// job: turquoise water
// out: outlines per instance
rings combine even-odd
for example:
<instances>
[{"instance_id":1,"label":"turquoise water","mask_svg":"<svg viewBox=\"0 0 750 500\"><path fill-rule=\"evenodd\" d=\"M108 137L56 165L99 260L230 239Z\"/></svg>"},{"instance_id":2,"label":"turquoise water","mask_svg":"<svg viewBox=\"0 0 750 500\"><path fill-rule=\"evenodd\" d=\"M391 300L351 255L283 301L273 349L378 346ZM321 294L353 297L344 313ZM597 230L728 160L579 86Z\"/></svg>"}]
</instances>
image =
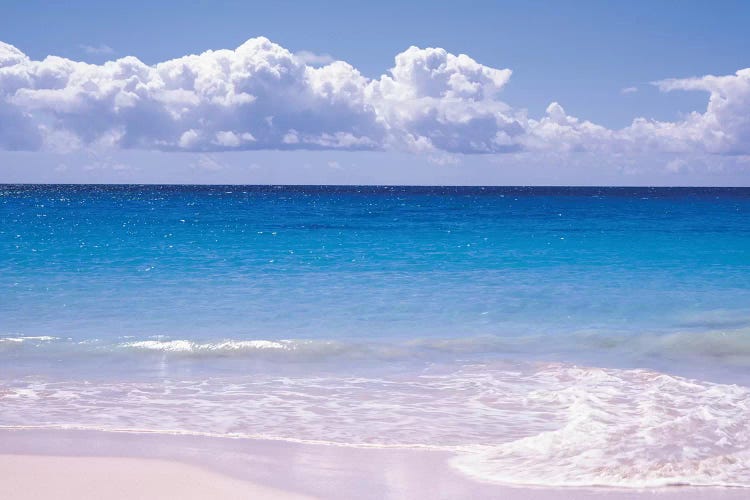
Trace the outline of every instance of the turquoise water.
<instances>
[{"instance_id":1,"label":"turquoise water","mask_svg":"<svg viewBox=\"0 0 750 500\"><path fill-rule=\"evenodd\" d=\"M68 186L6 186L0 190L0 270L3 291L0 306L0 334L7 336L46 336L115 343L124 338L144 340L160 337L206 342L217 339L255 340L306 339L389 344L440 339L497 343L498 354L538 356L541 348L558 357L612 363L624 356L645 354L616 349L621 340L634 341L654 359L632 359L638 365L664 362L675 353L659 352L652 340L671 334L685 336L685 342L713 343L707 332L733 333L750 325L750 190L740 189L257 187ZM750 343L727 353L750 358ZM616 359L608 359L607 346L615 350Z\"/></svg>"},{"instance_id":2,"label":"turquoise water","mask_svg":"<svg viewBox=\"0 0 750 500\"><path fill-rule=\"evenodd\" d=\"M641 373L666 373L671 386L660 389L684 404L683 389L699 398L686 407L661 405L678 413L719 404L708 397L722 392L721 415L706 424L708 436L731 424L731 453L746 453L750 437L737 431L749 401L743 387L750 381L750 189L628 188L511 188L175 186L22 186L0 185L0 368L6 405L0 411L0 425L63 426L253 434L362 444L472 446L518 433L519 438L564 428L570 404L553 401L509 409L513 402L546 390L550 398L568 390L587 398L597 390L589 381L605 374L617 381L620 400L640 405L655 381ZM358 419L377 420L370 405L377 400L407 423L366 435L347 425ZM543 475L554 468L547 462L533 478L502 477L503 482L550 482ZM663 470L633 484L661 484L675 479ZM176 413L188 394L196 413L181 422ZM722 467L723 483L750 483L743 475ZM309 394L321 394L316 411L300 404ZM503 463L497 456L472 470L491 478L487 463ZM535 426L531 408L553 418ZM148 403L157 401L164 420L155 419ZM104 407L112 416L106 423L93 416ZM417 442L412 431L432 436L429 443ZM730 453L721 446L706 459ZM680 385L693 378L702 390ZM136 390L148 395L125 402ZM621 432L620 424L609 422L611 433ZM182 394L167 403L164 394Z\"/></svg>"}]
</instances>

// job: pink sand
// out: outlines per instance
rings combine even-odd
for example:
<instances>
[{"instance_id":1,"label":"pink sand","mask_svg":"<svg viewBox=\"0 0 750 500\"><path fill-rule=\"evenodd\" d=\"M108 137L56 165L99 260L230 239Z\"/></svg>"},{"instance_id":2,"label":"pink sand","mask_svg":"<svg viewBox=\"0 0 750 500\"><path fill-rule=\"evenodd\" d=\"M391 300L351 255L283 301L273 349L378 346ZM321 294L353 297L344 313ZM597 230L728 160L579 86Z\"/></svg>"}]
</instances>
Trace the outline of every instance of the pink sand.
<instances>
[{"instance_id":1,"label":"pink sand","mask_svg":"<svg viewBox=\"0 0 750 500\"><path fill-rule=\"evenodd\" d=\"M116 500L147 499L290 499L313 498L336 499L450 499L565 500L569 499L598 500L652 499L667 500L721 500L748 499L748 489L708 488L662 488L646 490L519 488L473 481L449 466L450 454L427 450L401 449L366 449L272 441L78 431L0 431L0 499L71 499L104 498Z\"/></svg>"},{"instance_id":2,"label":"pink sand","mask_svg":"<svg viewBox=\"0 0 750 500\"><path fill-rule=\"evenodd\" d=\"M54 499L59 500L75 500L103 498L114 500L161 499L200 500L209 499L244 500L249 498L262 499L301 500L309 497L236 479L198 467L170 461L147 459L99 457L56 457L44 456L0 455L0 498L7 499L30 500Z\"/></svg>"}]
</instances>

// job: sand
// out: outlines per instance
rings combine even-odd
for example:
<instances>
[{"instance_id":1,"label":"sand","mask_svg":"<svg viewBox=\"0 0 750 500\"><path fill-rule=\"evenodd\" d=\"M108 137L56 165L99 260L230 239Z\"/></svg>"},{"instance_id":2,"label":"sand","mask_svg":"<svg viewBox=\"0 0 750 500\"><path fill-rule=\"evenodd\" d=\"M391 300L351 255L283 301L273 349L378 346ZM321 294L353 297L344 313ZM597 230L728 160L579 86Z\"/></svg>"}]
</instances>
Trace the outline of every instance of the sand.
<instances>
[{"instance_id":1,"label":"sand","mask_svg":"<svg viewBox=\"0 0 750 500\"><path fill-rule=\"evenodd\" d=\"M249 498L260 499L300 500L310 497L256 484L248 481L239 480L194 466L170 461L147 459L103 457L64 457L9 455L0 455L0 498L7 499L30 500L54 499L59 500L75 500L103 498L114 500L162 499L199 500L209 499L244 500Z\"/></svg>"},{"instance_id":2,"label":"sand","mask_svg":"<svg viewBox=\"0 0 750 500\"><path fill-rule=\"evenodd\" d=\"M34 500L41 499L79 500L88 498L127 499L293 499L312 498L335 499L423 499L592 500L656 499L661 500L746 500L750 494L746 488L661 488L645 490L524 488L477 482L469 479L449 466L450 454L426 450L402 449L363 449L262 440L204 438L200 437L81 431L2 431L0 435L0 499Z\"/></svg>"}]
</instances>

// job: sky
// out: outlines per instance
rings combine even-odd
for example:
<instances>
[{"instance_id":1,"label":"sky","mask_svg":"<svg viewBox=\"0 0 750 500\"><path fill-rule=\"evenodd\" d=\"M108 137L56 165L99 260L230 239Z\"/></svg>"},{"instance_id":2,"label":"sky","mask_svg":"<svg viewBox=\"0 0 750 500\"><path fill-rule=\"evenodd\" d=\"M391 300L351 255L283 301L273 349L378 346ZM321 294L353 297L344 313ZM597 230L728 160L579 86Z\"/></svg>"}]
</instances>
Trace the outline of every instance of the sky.
<instances>
[{"instance_id":1,"label":"sky","mask_svg":"<svg viewBox=\"0 0 750 500\"><path fill-rule=\"evenodd\" d=\"M0 20L0 182L114 182L335 184L750 185L750 69L750 3L743 1L696 2L692 1L626 2L576 1L351 2L251 2L245 1L123 2L4 0Z\"/></svg>"}]
</instances>

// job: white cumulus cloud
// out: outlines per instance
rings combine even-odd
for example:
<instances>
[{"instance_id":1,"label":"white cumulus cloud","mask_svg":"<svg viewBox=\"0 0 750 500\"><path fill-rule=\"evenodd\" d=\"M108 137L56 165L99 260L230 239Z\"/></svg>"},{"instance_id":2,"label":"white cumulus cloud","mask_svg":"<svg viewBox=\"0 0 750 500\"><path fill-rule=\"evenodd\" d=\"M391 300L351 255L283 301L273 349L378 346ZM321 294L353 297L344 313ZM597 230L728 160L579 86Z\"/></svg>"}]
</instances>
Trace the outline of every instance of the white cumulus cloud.
<instances>
[{"instance_id":1,"label":"white cumulus cloud","mask_svg":"<svg viewBox=\"0 0 750 500\"><path fill-rule=\"evenodd\" d=\"M320 66L329 64L335 61L335 60L331 55L327 54L317 54L313 52L302 50L304 51L299 51L294 54L299 60L306 64L313 66Z\"/></svg>"},{"instance_id":2,"label":"white cumulus cloud","mask_svg":"<svg viewBox=\"0 0 750 500\"><path fill-rule=\"evenodd\" d=\"M740 70L734 75L665 80L655 83L663 91L703 91L709 94L707 109L671 123L639 118L623 129L613 130L567 114L561 105L553 102L539 119L528 117L525 110L509 106L499 96L511 77L511 70L486 66L463 54L454 55L441 48L409 48L395 57L394 66L378 79L367 78L348 63L308 52L293 53L263 37L253 38L233 50L215 50L148 65L131 56L100 64L90 64L54 56L34 61L14 46L0 42L0 149L33 150L64 150L89 146L170 151L212 151L266 149L402 150L441 155L483 153L553 152L750 154L750 69Z\"/></svg>"},{"instance_id":3,"label":"white cumulus cloud","mask_svg":"<svg viewBox=\"0 0 750 500\"><path fill-rule=\"evenodd\" d=\"M718 76L711 75L693 78L664 80L655 83L661 91L685 90L690 91L703 91L709 94L707 110L703 113L692 113L681 122L675 124L653 123L651 129L660 130L665 139L677 142L684 148L697 148L710 153L739 154L750 154L750 68L737 71L734 75Z\"/></svg>"}]
</instances>

